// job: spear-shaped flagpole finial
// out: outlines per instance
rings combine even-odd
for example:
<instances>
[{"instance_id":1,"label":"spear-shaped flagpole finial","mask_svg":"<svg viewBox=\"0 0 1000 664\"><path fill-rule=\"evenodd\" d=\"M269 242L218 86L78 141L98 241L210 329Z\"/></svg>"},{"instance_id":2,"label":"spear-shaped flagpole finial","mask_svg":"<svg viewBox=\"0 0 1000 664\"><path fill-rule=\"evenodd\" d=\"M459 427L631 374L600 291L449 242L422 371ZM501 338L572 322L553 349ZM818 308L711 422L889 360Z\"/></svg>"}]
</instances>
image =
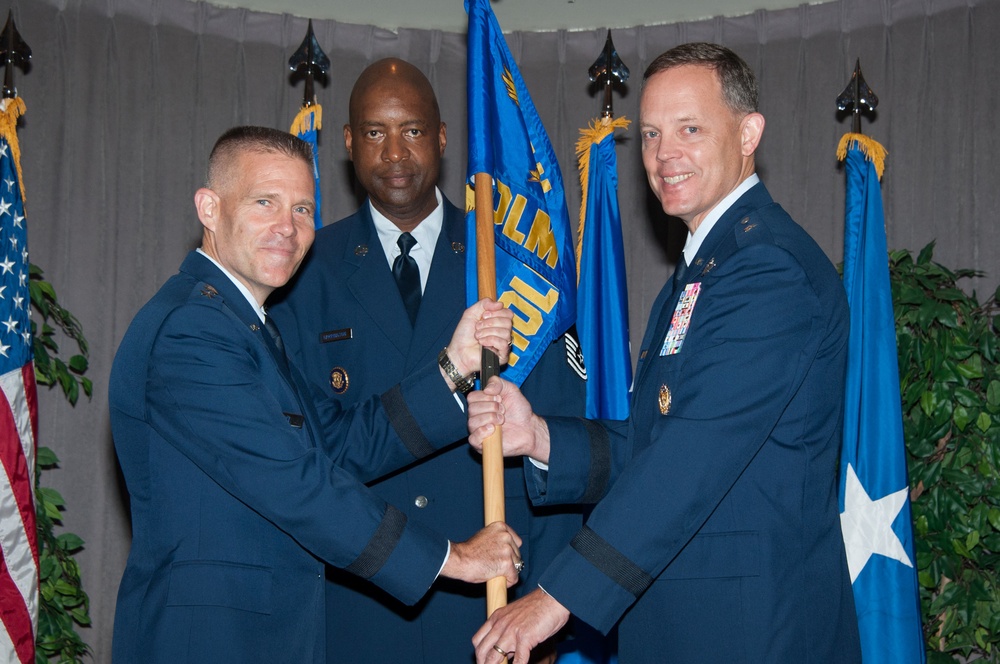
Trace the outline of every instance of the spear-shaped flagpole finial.
<instances>
[{"instance_id":1,"label":"spear-shaped flagpole finial","mask_svg":"<svg viewBox=\"0 0 1000 664\"><path fill-rule=\"evenodd\" d=\"M836 99L838 110L843 111L851 107L853 118L853 133L861 133L861 111L874 111L878 104L878 98L864 79L860 65L860 59L858 59L850 81L842 93Z\"/></svg>"},{"instance_id":2,"label":"spear-shaped flagpole finial","mask_svg":"<svg viewBox=\"0 0 1000 664\"><path fill-rule=\"evenodd\" d=\"M602 117L609 118L613 117L612 100L612 91L615 80L621 83L627 82L630 73L628 68L619 57L613 43L610 30L608 30L605 46L601 54L588 71L591 81L598 82L603 78L604 84L604 93Z\"/></svg>"},{"instance_id":3,"label":"spear-shaped flagpole finial","mask_svg":"<svg viewBox=\"0 0 1000 664\"><path fill-rule=\"evenodd\" d=\"M17 97L16 88L13 81L13 65L24 65L31 57L32 53L30 48L23 40L17 30L13 19L12 10L9 10L8 18L2 32L0 32L0 60L5 64L5 68L2 98L7 99Z\"/></svg>"},{"instance_id":4,"label":"spear-shaped flagpole finial","mask_svg":"<svg viewBox=\"0 0 1000 664\"><path fill-rule=\"evenodd\" d=\"M316 74L326 74L331 64L329 58L322 49L316 39L310 18L308 25L308 29L302 44L289 60L289 66L292 71L297 71L304 67L306 82L303 103L304 108L311 105L315 102L314 85L314 78Z\"/></svg>"}]
</instances>

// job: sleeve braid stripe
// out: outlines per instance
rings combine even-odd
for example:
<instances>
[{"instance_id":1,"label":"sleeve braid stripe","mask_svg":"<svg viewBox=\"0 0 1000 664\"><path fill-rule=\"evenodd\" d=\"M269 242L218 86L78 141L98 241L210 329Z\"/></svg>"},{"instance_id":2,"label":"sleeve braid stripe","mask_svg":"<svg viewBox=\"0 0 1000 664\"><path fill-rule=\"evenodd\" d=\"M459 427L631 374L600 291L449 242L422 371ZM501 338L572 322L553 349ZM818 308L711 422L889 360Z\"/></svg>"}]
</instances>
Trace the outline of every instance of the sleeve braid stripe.
<instances>
[{"instance_id":1,"label":"sleeve braid stripe","mask_svg":"<svg viewBox=\"0 0 1000 664\"><path fill-rule=\"evenodd\" d=\"M387 509L376 531L361 553L345 570L364 579L370 579L381 569L401 539L407 520L405 514L392 505L387 505Z\"/></svg>"},{"instance_id":2,"label":"sleeve braid stripe","mask_svg":"<svg viewBox=\"0 0 1000 664\"><path fill-rule=\"evenodd\" d=\"M653 578L637 565L612 546L589 527L585 526L573 538L571 545L577 552L608 577L635 597L639 596L652 584Z\"/></svg>"}]
</instances>

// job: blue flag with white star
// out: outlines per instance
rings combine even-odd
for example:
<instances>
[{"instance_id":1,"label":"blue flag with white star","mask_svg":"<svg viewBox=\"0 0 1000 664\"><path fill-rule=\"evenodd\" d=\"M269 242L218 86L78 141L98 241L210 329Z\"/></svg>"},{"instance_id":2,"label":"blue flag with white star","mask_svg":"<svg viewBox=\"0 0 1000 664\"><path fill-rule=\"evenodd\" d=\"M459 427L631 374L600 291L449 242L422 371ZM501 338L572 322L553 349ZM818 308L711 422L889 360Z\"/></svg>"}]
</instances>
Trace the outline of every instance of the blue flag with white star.
<instances>
[{"instance_id":1,"label":"blue flag with white star","mask_svg":"<svg viewBox=\"0 0 1000 664\"><path fill-rule=\"evenodd\" d=\"M547 134L487 0L466 0L465 7L469 15L468 54L469 161L466 205L467 217L467 299L470 304L479 300L473 182L475 173L489 173L493 180L493 210L496 250L497 299L514 311L513 345L503 378L520 385L549 345L574 323L576 312L576 278L572 236L560 169Z\"/></svg>"},{"instance_id":2,"label":"blue flag with white star","mask_svg":"<svg viewBox=\"0 0 1000 664\"><path fill-rule=\"evenodd\" d=\"M906 452L904 445L894 317L890 287L883 207L879 178L886 149L871 139L859 134L847 134L837 155L845 157L847 182L843 278L851 313L840 486L841 521L859 624L864 664L924 663L925 657L915 559Z\"/></svg>"}]
</instances>

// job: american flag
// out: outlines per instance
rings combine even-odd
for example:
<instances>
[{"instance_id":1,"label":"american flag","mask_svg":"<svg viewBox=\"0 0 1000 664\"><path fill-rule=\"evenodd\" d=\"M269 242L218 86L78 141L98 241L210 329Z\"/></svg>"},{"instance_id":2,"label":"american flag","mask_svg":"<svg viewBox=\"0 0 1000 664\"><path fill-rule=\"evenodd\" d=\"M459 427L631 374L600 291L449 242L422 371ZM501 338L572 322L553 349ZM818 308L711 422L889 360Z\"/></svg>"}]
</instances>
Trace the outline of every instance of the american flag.
<instances>
[{"instance_id":1,"label":"american flag","mask_svg":"<svg viewBox=\"0 0 1000 664\"><path fill-rule=\"evenodd\" d=\"M16 132L17 117L24 112L24 103L19 97L0 102L0 389L4 395L0 402L0 463L4 471L0 479L0 593L0 661L29 664L35 661L34 635L36 631L39 600L39 562L34 501L34 477L37 429L37 401L33 362L30 320L29 264Z\"/></svg>"}]
</instances>

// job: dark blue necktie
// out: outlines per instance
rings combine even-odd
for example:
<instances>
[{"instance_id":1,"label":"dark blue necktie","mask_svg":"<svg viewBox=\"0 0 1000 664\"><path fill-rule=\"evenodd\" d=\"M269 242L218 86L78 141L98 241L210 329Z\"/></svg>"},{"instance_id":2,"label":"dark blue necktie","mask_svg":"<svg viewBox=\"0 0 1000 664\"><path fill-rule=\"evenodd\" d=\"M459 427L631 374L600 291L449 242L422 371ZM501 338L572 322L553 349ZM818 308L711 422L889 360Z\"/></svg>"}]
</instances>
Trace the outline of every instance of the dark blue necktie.
<instances>
[{"instance_id":1,"label":"dark blue necktie","mask_svg":"<svg viewBox=\"0 0 1000 664\"><path fill-rule=\"evenodd\" d=\"M417 242L410 233L403 231L396 242L402 253L393 262L392 271L411 322L411 325L415 323L421 299L421 290L419 269L416 262L408 253Z\"/></svg>"},{"instance_id":2,"label":"dark blue necktie","mask_svg":"<svg viewBox=\"0 0 1000 664\"><path fill-rule=\"evenodd\" d=\"M273 321L271 316L265 316L264 326L274 342L278 350L284 355L285 353L284 345L277 326Z\"/></svg>"},{"instance_id":3,"label":"dark blue necktie","mask_svg":"<svg viewBox=\"0 0 1000 664\"><path fill-rule=\"evenodd\" d=\"M687 263L683 254L682 253L677 264L673 277L673 286L675 291L684 284L684 280L688 267Z\"/></svg>"}]
</instances>

